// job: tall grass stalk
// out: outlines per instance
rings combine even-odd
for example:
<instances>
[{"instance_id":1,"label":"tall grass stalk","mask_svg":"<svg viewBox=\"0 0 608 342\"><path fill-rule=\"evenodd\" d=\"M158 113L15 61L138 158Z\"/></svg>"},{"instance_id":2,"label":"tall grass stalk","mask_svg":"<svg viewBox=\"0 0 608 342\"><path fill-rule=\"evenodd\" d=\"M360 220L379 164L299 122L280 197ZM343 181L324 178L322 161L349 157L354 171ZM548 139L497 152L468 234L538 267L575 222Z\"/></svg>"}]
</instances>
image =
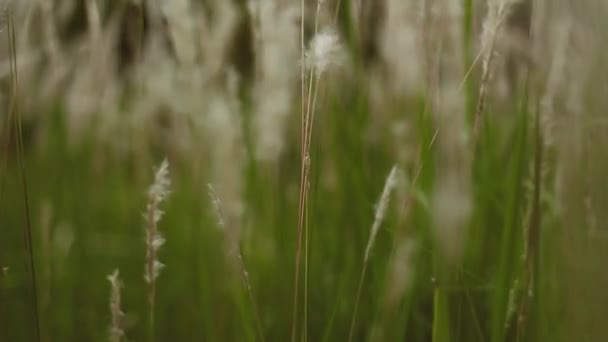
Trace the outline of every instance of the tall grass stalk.
<instances>
[{"instance_id":1,"label":"tall grass stalk","mask_svg":"<svg viewBox=\"0 0 608 342\"><path fill-rule=\"evenodd\" d=\"M385 274L383 283L384 283L383 301L377 321L373 326L371 340L383 340L387 337L384 336L385 330L380 324L389 319L394 313L398 303L406 297L413 284L413 277L415 264L414 260L417 248L415 240L406 229L401 229L396 232L394 240L391 247L391 253L389 259L390 271ZM415 165L416 170L412 179L402 191L397 190L396 194L398 205L400 209L397 224L400 227L406 224L406 221L411 214L416 201L416 195L418 180L423 168L423 163L421 158L422 150L420 147ZM432 147L432 141L428 148Z\"/></svg>"},{"instance_id":2,"label":"tall grass stalk","mask_svg":"<svg viewBox=\"0 0 608 342\"><path fill-rule=\"evenodd\" d=\"M305 237L304 246L305 261L304 274L304 302L303 325L303 335L304 342L307 342L308 312L308 272L309 250L309 237L308 212L308 195L310 184L309 180L311 159L310 156L310 143L312 136L312 129L314 121L314 115L316 103L316 98L318 91L319 79L320 73L318 73L314 83L314 93L311 107L311 92L313 88L314 67L311 67L308 82L309 86L306 112L306 116L304 121L305 133L303 144L304 148L303 163L306 163L304 171L303 191L302 218L304 226L303 228ZM317 0L317 8L315 16L315 22L314 31L315 37L318 31L319 18L322 0Z\"/></svg>"},{"instance_id":3,"label":"tall grass stalk","mask_svg":"<svg viewBox=\"0 0 608 342\"><path fill-rule=\"evenodd\" d=\"M304 224L305 244L304 251L305 249L304 288L304 312L303 327L304 341L307 341L308 313L308 284L309 240L310 235L308 222L308 193L310 185L309 179L310 167L310 143L312 139L312 130L314 122L314 117L321 73L319 70L314 80L314 94L312 97L312 106L310 103L307 107L307 118L305 121L305 125L307 133L306 140L305 157L304 161L309 165L306 165L305 185L304 206ZM318 26L318 21L321 1L318 2L315 24L315 35L317 34ZM311 86L313 82L314 69L311 68L309 83ZM309 87L308 97L310 102L310 89Z\"/></svg>"},{"instance_id":4,"label":"tall grass stalk","mask_svg":"<svg viewBox=\"0 0 608 342\"><path fill-rule=\"evenodd\" d=\"M119 277L119 270L115 268L114 272L106 277L110 283L111 287L110 300L110 304L111 322L109 334L109 342L119 342L123 340L124 335L124 331L122 327L122 322L124 318L124 314L121 308L121 293L122 283Z\"/></svg>"},{"instance_id":5,"label":"tall grass stalk","mask_svg":"<svg viewBox=\"0 0 608 342\"><path fill-rule=\"evenodd\" d=\"M494 66L494 57L497 40L501 32L502 27L512 7L518 0L490 0L488 3L488 12L483 25L483 29L481 37L481 41L482 49L480 54L482 63L482 71L479 91L479 95L473 122L473 147L477 144L481 122L481 117L485 111L491 78Z\"/></svg>"},{"instance_id":6,"label":"tall grass stalk","mask_svg":"<svg viewBox=\"0 0 608 342\"><path fill-rule=\"evenodd\" d=\"M145 217L146 221L146 243L147 247L146 256L146 264L144 276L145 280L148 285L148 293L149 315L148 328L149 338L150 342L155 340L155 311L156 281L162 269L165 265L158 260L158 249L165 243L165 239L161 235L158 230L158 224L164 213L160 208L160 204L166 199L170 192L169 188L171 184L169 177L168 161L165 159L156 170L153 183L148 190L148 200Z\"/></svg>"},{"instance_id":7,"label":"tall grass stalk","mask_svg":"<svg viewBox=\"0 0 608 342\"><path fill-rule=\"evenodd\" d=\"M305 128L305 113L306 107L305 103L306 83L306 71L304 62L305 56L305 0L301 0L300 42L301 72L301 125L300 129L301 135L301 165L300 184L298 210L297 241L295 261L294 284L294 288L292 310L292 324L291 341L296 342L297 327L298 305L299 270L301 241L303 218L303 207L304 202L302 197L304 184L304 177L306 164L305 161L305 145L304 140L307 135Z\"/></svg>"},{"instance_id":8,"label":"tall grass stalk","mask_svg":"<svg viewBox=\"0 0 608 342\"><path fill-rule=\"evenodd\" d=\"M305 292L307 291L308 271L307 265L308 255L308 225L306 221L306 215L308 206L308 202L310 167L311 160L310 153L310 144L312 137L312 132L316 102L318 91L319 80L323 71L323 67L318 63L324 63L328 61L319 60L325 58L329 60L330 56L319 56L319 51L315 51L315 40L318 32L320 12L323 0L318 0L316 9L314 29L314 35L310 50L311 51L305 52L304 30L305 20L305 11L304 2L302 2L301 41L302 54L301 55L302 98L301 113L301 173L298 206L298 232L295 263L295 273L293 303L292 341L295 341L297 333L299 285L299 277L301 260L302 241L304 236L305 282ZM306 341L307 309L307 293L305 293L303 332ZM307 65L310 69L308 78L306 78L306 69ZM315 57L309 62L307 59L309 54ZM306 84L308 84L308 91L306 91Z\"/></svg>"},{"instance_id":9,"label":"tall grass stalk","mask_svg":"<svg viewBox=\"0 0 608 342\"><path fill-rule=\"evenodd\" d=\"M533 165L533 189L531 209L528 226L524 235L524 252L523 267L524 291L522 302L518 307L516 334L518 341L524 341L527 335L530 317L533 307L536 289L536 284L538 280L540 245L541 210L540 203L541 190L543 179L542 175L544 142L541 124L541 112L537 109L535 117L534 127L534 141L535 147Z\"/></svg>"},{"instance_id":10,"label":"tall grass stalk","mask_svg":"<svg viewBox=\"0 0 608 342\"><path fill-rule=\"evenodd\" d=\"M497 271L493 297L492 314L491 341L495 342L504 341L506 333L509 299L513 282L515 277L519 246L518 238L521 226L522 186L525 176L525 167L528 154L527 145L528 123L528 84L526 83L524 92L521 101L516 126L513 133L514 146L509 163L509 170L504 184L509 189L505 203L505 217L499 250Z\"/></svg>"},{"instance_id":11,"label":"tall grass stalk","mask_svg":"<svg viewBox=\"0 0 608 342\"><path fill-rule=\"evenodd\" d=\"M6 9L7 29L7 37L9 48L10 69L11 91L9 121L12 117L17 136L16 141L18 165L21 175L21 190L23 195L24 213L25 222L23 231L25 252L30 276L30 288L32 299L32 306L34 322L34 330L37 342L41 340L37 282L34 260L34 253L32 243L32 228L30 216L30 204L28 192L28 186L25 162L22 120L20 111L18 71L17 60L17 52L16 37L14 19L14 14L11 8Z\"/></svg>"},{"instance_id":12,"label":"tall grass stalk","mask_svg":"<svg viewBox=\"0 0 608 342\"><path fill-rule=\"evenodd\" d=\"M358 284L354 307L349 333L348 342L352 341L353 339L361 293L367 270L369 260L376 236L387 212L391 194L396 188L398 184L400 172L397 166L393 166L385 182L384 188L375 211L375 218L371 228L370 234L366 248L364 258L363 265Z\"/></svg>"}]
</instances>

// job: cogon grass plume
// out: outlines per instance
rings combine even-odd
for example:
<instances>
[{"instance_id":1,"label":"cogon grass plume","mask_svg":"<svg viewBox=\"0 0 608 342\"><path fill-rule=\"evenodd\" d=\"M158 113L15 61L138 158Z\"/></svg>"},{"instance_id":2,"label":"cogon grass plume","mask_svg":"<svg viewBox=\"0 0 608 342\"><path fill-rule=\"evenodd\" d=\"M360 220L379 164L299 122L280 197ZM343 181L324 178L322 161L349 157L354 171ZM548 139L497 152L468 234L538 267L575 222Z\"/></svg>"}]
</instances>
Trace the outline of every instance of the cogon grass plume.
<instances>
[{"instance_id":1,"label":"cogon grass plume","mask_svg":"<svg viewBox=\"0 0 608 342\"><path fill-rule=\"evenodd\" d=\"M341 47L337 32L331 28L327 28L319 32L312 38L309 49L306 52L306 66L311 72L316 73L317 78L321 77L332 66L340 63Z\"/></svg>"},{"instance_id":2,"label":"cogon grass plume","mask_svg":"<svg viewBox=\"0 0 608 342\"><path fill-rule=\"evenodd\" d=\"M213 186L211 183L207 184L208 194L213 205L213 210L216 216L218 225L224 234L226 240L228 256L237 260L237 267L242 274L246 283L246 287L249 288L248 275L244 266L240 246L240 233L237 229L231 222L229 217L227 218L222 209L222 203Z\"/></svg>"},{"instance_id":3,"label":"cogon grass plume","mask_svg":"<svg viewBox=\"0 0 608 342\"><path fill-rule=\"evenodd\" d=\"M111 322L109 334L109 342L120 342L123 338L125 334L122 325L124 314L121 308L121 294L122 282L119 277L119 270L115 269L113 273L107 276L107 280L111 283L110 304Z\"/></svg>"},{"instance_id":4,"label":"cogon grass plume","mask_svg":"<svg viewBox=\"0 0 608 342\"><path fill-rule=\"evenodd\" d=\"M371 230L370 236L366 248L364 260L366 263L369 259L371 254L371 250L375 241L376 236L387 212L391 193L396 188L398 183L400 170L395 166L393 166L386 180L384 188L375 212L375 219L373 224Z\"/></svg>"},{"instance_id":5,"label":"cogon grass plume","mask_svg":"<svg viewBox=\"0 0 608 342\"><path fill-rule=\"evenodd\" d=\"M349 334L348 341L352 341L356 322L358 307L360 300L361 292L367 269L367 267L376 236L385 217L389 206L391 193L397 188L401 175L401 171L397 166L393 166L387 178L380 198L375 210L375 218L371 228L370 234L366 248L363 266L361 273L356 296L354 309Z\"/></svg>"},{"instance_id":6,"label":"cogon grass plume","mask_svg":"<svg viewBox=\"0 0 608 342\"><path fill-rule=\"evenodd\" d=\"M149 319L149 326L150 340L154 340L154 320L155 298L155 289L156 281L164 265L158 259L158 249L164 244L165 240L159 232L157 226L164 213L160 208L160 204L166 199L170 192L169 188L171 184L169 176L168 161L165 159L155 172L154 181L148 190L148 200L145 217L146 221L146 243L147 247L146 256L146 262L144 276L145 280L148 285Z\"/></svg>"},{"instance_id":7,"label":"cogon grass plume","mask_svg":"<svg viewBox=\"0 0 608 342\"><path fill-rule=\"evenodd\" d=\"M543 184L546 177L545 173L546 165L545 150L550 144L547 139L547 120L553 120L553 103L556 95L566 62L566 52L567 42L569 38L570 22L565 20L566 25L560 27L560 34L554 43L554 54L548 69L545 92L539 98L539 102L534 109L536 113L534 117L534 151L533 162L531 201L529 205L528 221L524 233L524 250L522 264L523 295L517 308L516 335L518 340L529 339L532 335L529 327L532 316L536 310L535 306L538 302L535 298L538 288L537 284L539 280L541 247L541 228L543 220L541 193L545 190ZM537 28L531 32L538 40L539 29Z\"/></svg>"},{"instance_id":8,"label":"cogon grass plume","mask_svg":"<svg viewBox=\"0 0 608 342\"><path fill-rule=\"evenodd\" d=\"M482 64L482 70L478 102L474 116L473 131L473 143L476 144L479 133L481 116L484 112L487 100L488 89L493 69L493 62L497 37L499 36L502 27L513 5L521 0L492 0L488 2L488 12L483 24L483 28L481 36L481 51L480 55Z\"/></svg>"}]
</instances>

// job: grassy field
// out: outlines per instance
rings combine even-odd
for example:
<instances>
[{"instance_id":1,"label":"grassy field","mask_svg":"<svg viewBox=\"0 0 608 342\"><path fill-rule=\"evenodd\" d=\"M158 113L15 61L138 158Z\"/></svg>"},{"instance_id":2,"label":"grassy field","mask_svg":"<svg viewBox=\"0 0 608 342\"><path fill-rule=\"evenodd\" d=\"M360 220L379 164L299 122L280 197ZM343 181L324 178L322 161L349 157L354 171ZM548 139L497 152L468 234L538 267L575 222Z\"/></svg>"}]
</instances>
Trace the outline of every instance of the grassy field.
<instances>
[{"instance_id":1,"label":"grassy field","mask_svg":"<svg viewBox=\"0 0 608 342\"><path fill-rule=\"evenodd\" d=\"M608 5L602 0L581 0L576 6L565 0L436 0L330 1L304 0L42 1L0 1L0 341L551 341L608 341L608 334L607 216L608 90Z\"/></svg>"}]
</instances>

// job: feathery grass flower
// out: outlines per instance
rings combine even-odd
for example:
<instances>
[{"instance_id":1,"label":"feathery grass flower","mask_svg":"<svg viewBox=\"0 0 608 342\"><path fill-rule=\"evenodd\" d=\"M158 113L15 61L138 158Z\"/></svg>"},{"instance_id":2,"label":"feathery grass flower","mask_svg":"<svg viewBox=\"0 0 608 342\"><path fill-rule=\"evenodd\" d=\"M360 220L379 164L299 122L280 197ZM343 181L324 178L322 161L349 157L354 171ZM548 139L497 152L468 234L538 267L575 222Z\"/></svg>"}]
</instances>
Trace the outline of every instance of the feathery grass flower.
<instances>
[{"instance_id":1,"label":"feathery grass flower","mask_svg":"<svg viewBox=\"0 0 608 342\"><path fill-rule=\"evenodd\" d=\"M165 240L158 231L157 226L164 213L159 207L162 202L166 199L170 192L169 188L171 184L169 176L168 161L165 159L160 165L155 173L154 180L148 191L148 200L145 218L147 222L146 229L146 241L147 247L144 277L148 285L149 319L149 335L151 340L154 340L155 318L154 320L155 296L155 290L156 280L164 266L157 258L158 249L164 244Z\"/></svg>"},{"instance_id":2,"label":"feathery grass flower","mask_svg":"<svg viewBox=\"0 0 608 342\"><path fill-rule=\"evenodd\" d=\"M121 341L124 336L124 331L122 328L122 323L124 316L124 314L121 309L121 293L122 283L119 277L119 270L115 269L113 273L107 276L107 280L110 282L111 286L110 302L111 322L110 330L109 335L110 335L109 342L117 342Z\"/></svg>"},{"instance_id":3,"label":"feathery grass flower","mask_svg":"<svg viewBox=\"0 0 608 342\"><path fill-rule=\"evenodd\" d=\"M325 29L315 35L312 39L308 50L305 55L305 61L307 68L316 70L318 77L328 70L330 66L339 65L342 59L342 49L338 35L334 29Z\"/></svg>"},{"instance_id":4,"label":"feathery grass flower","mask_svg":"<svg viewBox=\"0 0 608 342\"><path fill-rule=\"evenodd\" d=\"M164 213L159 207L162 202L166 199L170 192L169 188L171 184L169 176L168 161L165 159L158 168L155 174L154 181L148 191L148 200L145 217L147 222L146 229L146 233L147 253L146 258L147 262L144 276L147 283L152 284L159 275L160 271L164 266L157 258L158 250L166 241L158 231L157 226Z\"/></svg>"},{"instance_id":5,"label":"feathery grass flower","mask_svg":"<svg viewBox=\"0 0 608 342\"><path fill-rule=\"evenodd\" d=\"M367 262L370 256L373 245L377 234L386 214L391 194L398 184L400 175L400 171L397 166L393 166L385 182L385 185L379 201L376 207L375 214L375 220L372 226L370 235L366 249L365 256L365 262Z\"/></svg>"},{"instance_id":6,"label":"feathery grass flower","mask_svg":"<svg viewBox=\"0 0 608 342\"><path fill-rule=\"evenodd\" d=\"M374 244L376 236L387 212L391 194L397 187L402 176L402 173L399 168L395 165L391 170L385 182L384 188L379 201L375 209L375 219L372 226L371 231L365 253L364 262L359 281L349 333L348 342L352 341L353 339L359 303L361 297L361 293L367 270L368 263L372 248Z\"/></svg>"}]
</instances>

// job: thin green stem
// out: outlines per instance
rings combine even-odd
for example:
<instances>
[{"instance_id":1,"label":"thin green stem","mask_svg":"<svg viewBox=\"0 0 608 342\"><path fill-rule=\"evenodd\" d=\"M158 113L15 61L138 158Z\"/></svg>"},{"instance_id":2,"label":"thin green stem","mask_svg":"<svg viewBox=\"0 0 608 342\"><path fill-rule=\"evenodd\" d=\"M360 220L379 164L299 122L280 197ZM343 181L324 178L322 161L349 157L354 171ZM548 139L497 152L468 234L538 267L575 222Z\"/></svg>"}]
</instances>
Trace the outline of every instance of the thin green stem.
<instances>
[{"instance_id":1,"label":"thin green stem","mask_svg":"<svg viewBox=\"0 0 608 342\"><path fill-rule=\"evenodd\" d=\"M433 304L433 317L432 340L434 342L449 342L450 340L449 317L447 295L444 289L441 288L440 285L436 284L434 289Z\"/></svg>"},{"instance_id":2,"label":"thin green stem","mask_svg":"<svg viewBox=\"0 0 608 342\"><path fill-rule=\"evenodd\" d=\"M7 22L8 29L7 30L9 45L10 60L11 78L13 90L12 94L13 108L13 117L17 135L17 151L18 163L21 174L21 182L23 194L25 223L24 236L24 241L31 279L31 290L33 305L33 311L35 326L35 334L37 342L41 340L40 329L40 324L38 308L38 295L36 275L34 260L34 254L32 244L32 239L30 213L30 209L26 171L24 156L24 150L23 131L19 105L19 90L17 60L17 48L15 34L14 18L11 10L8 10L7 16L8 24Z\"/></svg>"},{"instance_id":3,"label":"thin green stem","mask_svg":"<svg viewBox=\"0 0 608 342\"><path fill-rule=\"evenodd\" d=\"M356 322L360 300L362 289L366 274L367 268L367 260L365 260L362 271L360 277L357 290L354 309L350 327L349 332L348 342L352 342L353 339Z\"/></svg>"},{"instance_id":4,"label":"thin green stem","mask_svg":"<svg viewBox=\"0 0 608 342\"><path fill-rule=\"evenodd\" d=\"M302 103L302 130L301 171L300 188L298 210L298 232L296 252L294 284L293 305L292 342L295 342L298 316L298 295L300 264L302 248L302 235L308 236L308 228L305 222L305 214L308 198L310 163L310 140L312 133L312 126L311 117L314 112L314 105L311 105L311 101L315 102L312 97L314 71L314 66L311 66L306 105L306 109ZM304 4L302 1L302 23L301 32L302 63L302 68L305 68L304 57ZM315 21L315 35L318 31L320 7L321 3L318 0ZM304 102L305 88L305 69L302 69L302 102ZM304 253L307 254L306 248Z\"/></svg>"},{"instance_id":5,"label":"thin green stem","mask_svg":"<svg viewBox=\"0 0 608 342\"><path fill-rule=\"evenodd\" d=\"M292 310L292 326L291 341L296 342L298 314L298 309L299 269L300 261L302 228L304 191L305 173L306 164L305 161L305 153L307 132L306 131L306 117L305 113L306 109L305 95L306 89L305 52L305 38L304 33L305 17L305 0L301 0L301 17L300 29L301 49L300 53L301 57L301 169L299 194L298 213L297 238L296 254L295 259L294 286Z\"/></svg>"}]
</instances>

